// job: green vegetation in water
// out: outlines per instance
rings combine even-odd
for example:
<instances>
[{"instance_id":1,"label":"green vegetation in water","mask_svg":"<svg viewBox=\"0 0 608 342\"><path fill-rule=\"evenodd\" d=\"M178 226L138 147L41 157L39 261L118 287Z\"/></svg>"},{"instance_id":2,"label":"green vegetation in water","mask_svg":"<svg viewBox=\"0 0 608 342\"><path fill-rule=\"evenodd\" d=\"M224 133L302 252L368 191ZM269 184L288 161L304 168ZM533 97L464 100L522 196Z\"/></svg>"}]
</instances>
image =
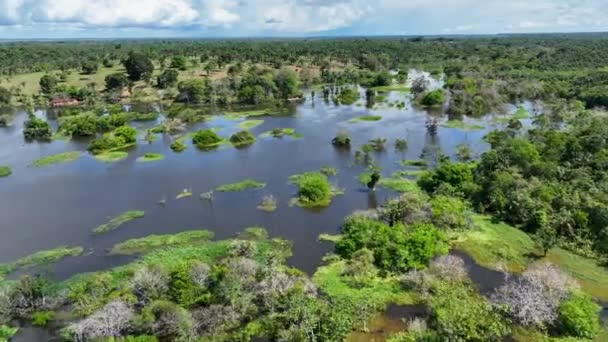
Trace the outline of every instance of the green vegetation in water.
<instances>
[{"instance_id":1,"label":"green vegetation in water","mask_svg":"<svg viewBox=\"0 0 608 342\"><path fill-rule=\"evenodd\" d=\"M256 140L255 136L250 132L246 130L245 130L237 132L230 137L230 141L234 147L245 147L250 145L254 143Z\"/></svg>"},{"instance_id":2,"label":"green vegetation in water","mask_svg":"<svg viewBox=\"0 0 608 342\"><path fill-rule=\"evenodd\" d=\"M511 116L512 119L527 119L530 117L530 113L522 106L518 106L517 109Z\"/></svg>"},{"instance_id":3,"label":"green vegetation in water","mask_svg":"<svg viewBox=\"0 0 608 342\"><path fill-rule=\"evenodd\" d=\"M137 157L137 162L149 162L158 161L164 159L164 155L156 153L145 153L144 155L138 158Z\"/></svg>"},{"instance_id":4,"label":"green vegetation in water","mask_svg":"<svg viewBox=\"0 0 608 342\"><path fill-rule=\"evenodd\" d=\"M1 324L3 325L0 325L0 342L5 342L10 341L13 336L17 334L19 328L15 327L11 327L6 325Z\"/></svg>"},{"instance_id":5,"label":"green vegetation in water","mask_svg":"<svg viewBox=\"0 0 608 342\"><path fill-rule=\"evenodd\" d=\"M330 205L332 197L342 193L341 191L332 187L328 180L326 175L320 172L307 172L305 173L293 175L289 177L289 182L299 187L297 198L295 198L293 202L299 206L311 208L317 208L326 207Z\"/></svg>"},{"instance_id":6,"label":"green vegetation in water","mask_svg":"<svg viewBox=\"0 0 608 342\"><path fill-rule=\"evenodd\" d=\"M44 327L48 325L55 317L55 312L51 311L37 311L32 314L32 319L31 321L33 326Z\"/></svg>"},{"instance_id":7,"label":"green vegetation in water","mask_svg":"<svg viewBox=\"0 0 608 342\"><path fill-rule=\"evenodd\" d=\"M373 90L383 92L394 91L407 93L410 92L410 88L408 87L404 84L391 84L393 85L381 86L377 86L370 88Z\"/></svg>"},{"instance_id":8,"label":"green vegetation in water","mask_svg":"<svg viewBox=\"0 0 608 342\"><path fill-rule=\"evenodd\" d=\"M81 247L73 247L61 246L50 250L39 251L30 255L20 258L13 262L0 264L0 282L8 274L19 269L20 269L49 264L57 261L69 256L78 256L85 250Z\"/></svg>"},{"instance_id":9,"label":"green vegetation in water","mask_svg":"<svg viewBox=\"0 0 608 342\"><path fill-rule=\"evenodd\" d=\"M243 191L249 189L260 189L265 187L267 183L258 182L254 180L250 179L245 179L245 180L233 183L222 185L217 187L214 191L223 192L230 192Z\"/></svg>"},{"instance_id":10,"label":"green vegetation in water","mask_svg":"<svg viewBox=\"0 0 608 342\"><path fill-rule=\"evenodd\" d=\"M174 247L186 245L193 245L207 242L213 238L213 233L206 230L194 230L190 231L186 231L175 234L157 235L151 235L141 238L132 239L116 244L111 250L110 254L116 254L127 255L147 253L151 251L159 248Z\"/></svg>"},{"instance_id":11,"label":"green vegetation in water","mask_svg":"<svg viewBox=\"0 0 608 342\"><path fill-rule=\"evenodd\" d=\"M129 153L122 151L114 151L110 152L105 152L95 155L95 159L96 159L103 162L109 163L118 161L123 159L127 157Z\"/></svg>"},{"instance_id":12,"label":"green vegetation in water","mask_svg":"<svg viewBox=\"0 0 608 342\"><path fill-rule=\"evenodd\" d=\"M481 130L485 128L485 126L477 124L469 124L462 120L449 120L444 123L440 126L447 128L460 129L460 130L469 131Z\"/></svg>"},{"instance_id":13,"label":"green vegetation in water","mask_svg":"<svg viewBox=\"0 0 608 342\"><path fill-rule=\"evenodd\" d=\"M237 124L237 127L242 130L246 130L251 129L260 125L264 123L264 120L259 119L256 119L252 120L246 120L241 122Z\"/></svg>"},{"instance_id":14,"label":"green vegetation in water","mask_svg":"<svg viewBox=\"0 0 608 342\"><path fill-rule=\"evenodd\" d=\"M337 175L338 174L338 170L335 168L323 165L320 169L320 172L328 177Z\"/></svg>"},{"instance_id":15,"label":"green vegetation in water","mask_svg":"<svg viewBox=\"0 0 608 342\"><path fill-rule=\"evenodd\" d=\"M186 149L186 145L179 139L176 139L170 146L170 147L174 152L178 153L182 152Z\"/></svg>"},{"instance_id":16,"label":"green vegetation in water","mask_svg":"<svg viewBox=\"0 0 608 342\"><path fill-rule=\"evenodd\" d=\"M234 112L224 112L224 117L229 120L238 120L244 118L252 117L269 116L277 116L289 114L287 109L268 110L270 109L257 109L255 110L242 111Z\"/></svg>"},{"instance_id":17,"label":"green vegetation in water","mask_svg":"<svg viewBox=\"0 0 608 342\"><path fill-rule=\"evenodd\" d=\"M114 217L108 222L97 227L93 231L93 233L98 234L108 232L114 230L118 228L122 225L130 221L144 217L145 213L144 211L134 210L132 211L127 211L119 215Z\"/></svg>"},{"instance_id":18,"label":"green vegetation in water","mask_svg":"<svg viewBox=\"0 0 608 342\"><path fill-rule=\"evenodd\" d=\"M403 160L399 163L402 163L400 164L406 167L409 166L417 167L426 168L428 165L427 161L420 159L418 160Z\"/></svg>"},{"instance_id":19,"label":"green vegetation in water","mask_svg":"<svg viewBox=\"0 0 608 342\"><path fill-rule=\"evenodd\" d=\"M192 134L192 142L197 148L202 149L211 149L217 147L222 144L226 142L226 141L217 135L213 129L206 129L204 130L200 130Z\"/></svg>"},{"instance_id":20,"label":"green vegetation in water","mask_svg":"<svg viewBox=\"0 0 608 342\"><path fill-rule=\"evenodd\" d=\"M77 160L82 154L78 151L70 151L44 157L37 160L32 163L32 166L37 167L43 167L55 164L61 163L65 163Z\"/></svg>"},{"instance_id":21,"label":"green vegetation in water","mask_svg":"<svg viewBox=\"0 0 608 342\"><path fill-rule=\"evenodd\" d=\"M12 171L10 167L8 166L0 166L0 177L7 177L11 175L12 173Z\"/></svg>"},{"instance_id":22,"label":"green vegetation in water","mask_svg":"<svg viewBox=\"0 0 608 342\"><path fill-rule=\"evenodd\" d=\"M347 87L341 89L338 95L334 96L334 101L340 104L345 105L351 105L353 104L360 99L360 95L357 89L351 88L352 87Z\"/></svg>"},{"instance_id":23,"label":"green vegetation in water","mask_svg":"<svg viewBox=\"0 0 608 342\"><path fill-rule=\"evenodd\" d=\"M390 176L393 178L401 178L406 177L417 178L421 176L421 175L425 173L425 170L398 170L400 171L396 171Z\"/></svg>"},{"instance_id":24,"label":"green vegetation in water","mask_svg":"<svg viewBox=\"0 0 608 342\"><path fill-rule=\"evenodd\" d=\"M348 121L349 123L368 122L374 122L378 121L382 119L382 116L378 115L366 115L362 116L359 116Z\"/></svg>"},{"instance_id":25,"label":"green vegetation in water","mask_svg":"<svg viewBox=\"0 0 608 342\"><path fill-rule=\"evenodd\" d=\"M263 197L260 203L257 207L257 209L263 211L268 212L272 212L276 210L277 208L277 202L274 196L273 195L269 195Z\"/></svg>"},{"instance_id":26,"label":"green vegetation in water","mask_svg":"<svg viewBox=\"0 0 608 342\"><path fill-rule=\"evenodd\" d=\"M339 241L343 237L339 234L333 234L335 235L324 233L323 233L318 236L318 240L321 241L331 242L335 243Z\"/></svg>"},{"instance_id":27,"label":"green vegetation in water","mask_svg":"<svg viewBox=\"0 0 608 342\"><path fill-rule=\"evenodd\" d=\"M284 136L289 136L293 138L298 138L302 137L302 135L295 132L295 129L291 128L276 128L269 131L262 133L260 136L264 138L272 137L276 138L280 138Z\"/></svg>"},{"instance_id":28,"label":"green vegetation in water","mask_svg":"<svg viewBox=\"0 0 608 342\"><path fill-rule=\"evenodd\" d=\"M176 200L177 200L193 196L193 194L191 190L189 189L184 189L177 195L176 196Z\"/></svg>"},{"instance_id":29,"label":"green vegetation in water","mask_svg":"<svg viewBox=\"0 0 608 342\"><path fill-rule=\"evenodd\" d=\"M420 190L416 184L416 182L406 178L392 176L388 178L381 178L378 184L383 187L399 193L415 192L419 192Z\"/></svg>"}]
</instances>

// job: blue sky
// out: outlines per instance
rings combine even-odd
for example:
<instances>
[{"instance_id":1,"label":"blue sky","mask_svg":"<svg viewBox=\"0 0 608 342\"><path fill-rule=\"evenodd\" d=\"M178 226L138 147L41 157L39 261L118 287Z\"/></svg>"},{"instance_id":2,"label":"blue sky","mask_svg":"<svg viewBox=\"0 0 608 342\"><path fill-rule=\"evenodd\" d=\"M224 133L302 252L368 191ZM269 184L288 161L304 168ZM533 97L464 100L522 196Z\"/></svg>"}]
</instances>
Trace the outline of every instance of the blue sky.
<instances>
[{"instance_id":1,"label":"blue sky","mask_svg":"<svg viewBox=\"0 0 608 342\"><path fill-rule=\"evenodd\" d=\"M123 37L230 37L348 35L410 35L433 34L479 34L541 32L575 32L608 31L608 0L377 0L373 1L351 0L0 0L0 39L36 38Z\"/></svg>"}]
</instances>

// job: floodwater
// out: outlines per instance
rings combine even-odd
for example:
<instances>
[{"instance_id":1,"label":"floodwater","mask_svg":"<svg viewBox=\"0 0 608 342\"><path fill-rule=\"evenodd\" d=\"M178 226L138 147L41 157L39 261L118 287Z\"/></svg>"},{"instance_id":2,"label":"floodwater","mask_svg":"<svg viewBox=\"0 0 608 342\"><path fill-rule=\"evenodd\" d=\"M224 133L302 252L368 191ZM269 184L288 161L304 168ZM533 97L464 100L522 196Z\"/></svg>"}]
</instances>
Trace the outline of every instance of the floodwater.
<instances>
[{"instance_id":1,"label":"floodwater","mask_svg":"<svg viewBox=\"0 0 608 342\"><path fill-rule=\"evenodd\" d=\"M63 259L51 268L59 279L76 273L103 269L128 262L132 257L108 256L106 251L118 242L151 234L166 234L201 228L214 231L216 239L228 238L247 227L256 226L266 227L271 236L278 236L293 241L293 256L288 263L310 273L314 272L322 257L332 249L331 244L317 242L320 233L337 234L343 218L355 210L374 207L396 193L380 188L374 192L369 192L357 182L357 175L366 169L354 163L354 150L372 138L387 138L386 152L372 153L386 178L394 171L406 169L397 163L404 159L418 159L424 149L435 151L440 150L453 158L457 144L469 143L476 157L489 147L482 139L485 134L501 125L490 116L478 120L466 119L469 123L481 123L485 129L470 131L439 126L437 136L428 135L425 125L429 113L412 105L407 93L391 92L386 96L389 102L404 101L406 105L401 109L384 104L374 111L366 108L362 89L362 98L356 105L339 107L331 102L325 103L320 93L313 99L308 92L305 102L296 106L292 115L279 117L263 117L264 123L250 130L257 136L274 128L294 128L303 138L260 138L252 146L242 149L223 147L213 151L201 151L188 144L188 149L179 154L170 151L171 137L159 135L157 140L149 144L143 140L143 129L137 147L131 149L128 158L114 163L101 163L86 153L87 140L55 141L51 143L25 143L21 132L27 115L21 110L16 110L12 127L0 128L0 165L10 165L14 174L0 180L1 203L0 208L0 262L7 262L37 251L64 245L85 247L84 256ZM328 208L311 210L289 205L289 200L296 194L296 188L288 183L288 177L292 174L319 169L323 165L334 167L340 171L331 181L344 190L344 194L334 198ZM247 178L267 183L264 189L230 193L215 193L213 202L202 201L198 195L220 185L242 180ZM114 216L128 210L145 210L145 217L128 223L116 230L100 235L92 235L91 230ZM35 159L70 150L81 150L85 155L73 162L40 168L29 167ZM226 137L238 130L236 121L217 116L188 130L216 127L219 135ZM335 149L330 141L340 131L349 131L352 139L351 151ZM278 209L270 214L256 209L263 196L273 194L278 201ZM136 158L148 152L165 154L165 160L148 163L137 163ZM367 114L382 115L382 121L349 123L350 119ZM400 153L394 149L395 138L408 139L408 150ZM185 188L191 189L195 196L178 200L174 197ZM51 114L39 109L35 115L50 118L52 126L57 126ZM156 123L137 123L138 128L150 127ZM166 199L166 206L156 204L160 199ZM525 107L532 109L532 103L524 103Z\"/></svg>"}]
</instances>

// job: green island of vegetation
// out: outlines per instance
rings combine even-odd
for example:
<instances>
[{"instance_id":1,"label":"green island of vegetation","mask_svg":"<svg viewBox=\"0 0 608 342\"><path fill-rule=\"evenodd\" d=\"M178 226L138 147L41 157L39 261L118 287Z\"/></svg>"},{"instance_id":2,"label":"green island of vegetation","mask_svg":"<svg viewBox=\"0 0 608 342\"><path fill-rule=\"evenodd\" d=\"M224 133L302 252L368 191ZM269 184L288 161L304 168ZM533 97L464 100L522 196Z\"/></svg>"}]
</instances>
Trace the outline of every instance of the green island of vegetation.
<instances>
[{"instance_id":1,"label":"green island of vegetation","mask_svg":"<svg viewBox=\"0 0 608 342\"><path fill-rule=\"evenodd\" d=\"M206 129L204 130L200 130L192 134L192 143L198 148L204 150L213 149L227 142L226 140L218 136L213 129Z\"/></svg>"},{"instance_id":2,"label":"green island of vegetation","mask_svg":"<svg viewBox=\"0 0 608 342\"><path fill-rule=\"evenodd\" d=\"M30 255L20 258L13 262L0 264L0 281L2 281L8 274L17 270L36 266L49 264L57 261L69 256L76 256L81 255L84 250L82 247L73 247L61 246L50 250L39 251Z\"/></svg>"},{"instance_id":3,"label":"green island of vegetation","mask_svg":"<svg viewBox=\"0 0 608 342\"><path fill-rule=\"evenodd\" d=\"M95 159L96 159L102 162L109 163L115 162L124 159L128 156L128 153L123 151L112 151L108 152L103 152L95 155Z\"/></svg>"},{"instance_id":4,"label":"green island of vegetation","mask_svg":"<svg viewBox=\"0 0 608 342\"><path fill-rule=\"evenodd\" d=\"M269 196L264 196L261 200L260 204L257 207L257 209L266 212L274 212L277 208L277 202L274 196L272 195L267 195Z\"/></svg>"},{"instance_id":5,"label":"green island of vegetation","mask_svg":"<svg viewBox=\"0 0 608 342\"><path fill-rule=\"evenodd\" d=\"M481 130L485 128L485 126L477 124L469 124L462 120L449 120L444 123L440 125L443 126L441 127L458 129L466 131L472 131Z\"/></svg>"},{"instance_id":6,"label":"green island of vegetation","mask_svg":"<svg viewBox=\"0 0 608 342\"><path fill-rule=\"evenodd\" d=\"M264 123L264 120L256 119L254 120L246 120L238 123L237 126L239 129L244 130L248 130L258 126Z\"/></svg>"},{"instance_id":7,"label":"green island of vegetation","mask_svg":"<svg viewBox=\"0 0 608 342\"><path fill-rule=\"evenodd\" d=\"M137 162L149 162L158 161L164 159L164 155L157 153L146 153L142 156L137 158Z\"/></svg>"},{"instance_id":8,"label":"green island of vegetation","mask_svg":"<svg viewBox=\"0 0 608 342\"><path fill-rule=\"evenodd\" d=\"M241 147L246 147L252 144L256 141L256 137L249 131L248 130L245 130L237 132L230 137L230 142L233 146L238 148Z\"/></svg>"},{"instance_id":9,"label":"green island of vegetation","mask_svg":"<svg viewBox=\"0 0 608 342\"><path fill-rule=\"evenodd\" d=\"M55 164L61 163L65 163L77 160L82 154L78 151L70 151L44 157L37 160L32 163L32 166L37 167L43 167Z\"/></svg>"},{"instance_id":10,"label":"green island of vegetation","mask_svg":"<svg viewBox=\"0 0 608 342\"><path fill-rule=\"evenodd\" d=\"M368 122L373 122L380 121L382 118L382 116L378 115L363 115L365 116L361 116L348 120L349 123Z\"/></svg>"},{"instance_id":11,"label":"green island of vegetation","mask_svg":"<svg viewBox=\"0 0 608 342\"><path fill-rule=\"evenodd\" d=\"M175 234L157 235L151 235L141 238L131 239L114 245L109 254L118 254L127 255L147 253L155 249L162 248L173 247L198 244L207 242L213 238L213 233L206 230L193 230Z\"/></svg>"},{"instance_id":12,"label":"green island of vegetation","mask_svg":"<svg viewBox=\"0 0 608 342\"><path fill-rule=\"evenodd\" d=\"M397 91L398 92L406 92L404 93L410 92L410 88L408 87L404 84L392 84L390 85L377 86L370 88L373 90L381 92Z\"/></svg>"},{"instance_id":13,"label":"green island of vegetation","mask_svg":"<svg viewBox=\"0 0 608 342\"><path fill-rule=\"evenodd\" d=\"M279 138L286 136L289 136L293 138L299 138L303 137L303 135L295 132L295 129L291 128L276 128L269 131L265 132L260 135L260 137L266 138L270 137Z\"/></svg>"},{"instance_id":14,"label":"green island of vegetation","mask_svg":"<svg viewBox=\"0 0 608 342\"><path fill-rule=\"evenodd\" d=\"M187 189L183 189L177 196L176 194L176 200L177 200L190 197L194 195L193 194L192 190L185 188Z\"/></svg>"},{"instance_id":15,"label":"green island of vegetation","mask_svg":"<svg viewBox=\"0 0 608 342\"><path fill-rule=\"evenodd\" d=\"M250 189L261 189L265 187L266 183L259 182L251 179L246 179L241 181L233 183L221 185L216 187L215 191L222 192L231 192L242 191Z\"/></svg>"},{"instance_id":16,"label":"green island of vegetation","mask_svg":"<svg viewBox=\"0 0 608 342\"><path fill-rule=\"evenodd\" d=\"M12 171L10 167L8 166L0 166L0 177L7 177L11 175L12 173Z\"/></svg>"},{"instance_id":17,"label":"green island of vegetation","mask_svg":"<svg viewBox=\"0 0 608 342\"><path fill-rule=\"evenodd\" d=\"M131 211L127 211L119 215L112 218L106 223L99 226L92 230L94 234L100 234L108 232L114 230L118 228L124 224L133 220L138 219L144 217L145 211L133 210Z\"/></svg>"},{"instance_id":18,"label":"green island of vegetation","mask_svg":"<svg viewBox=\"0 0 608 342\"><path fill-rule=\"evenodd\" d=\"M306 173L296 174L289 177L289 183L296 185L298 189L297 197L293 199L293 203L303 207L312 208L317 208L326 207L330 205L332 197L343 193L341 190L337 189L330 184L325 174L320 172L304 172Z\"/></svg>"}]
</instances>

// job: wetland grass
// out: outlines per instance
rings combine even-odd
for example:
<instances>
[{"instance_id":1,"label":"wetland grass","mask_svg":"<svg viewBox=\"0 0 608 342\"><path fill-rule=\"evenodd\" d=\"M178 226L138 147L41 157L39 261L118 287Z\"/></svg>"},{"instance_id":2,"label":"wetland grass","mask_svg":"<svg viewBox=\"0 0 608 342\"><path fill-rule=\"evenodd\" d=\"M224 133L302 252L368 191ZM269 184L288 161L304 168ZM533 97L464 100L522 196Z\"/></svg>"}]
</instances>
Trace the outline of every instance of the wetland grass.
<instances>
[{"instance_id":1,"label":"wetland grass","mask_svg":"<svg viewBox=\"0 0 608 342\"><path fill-rule=\"evenodd\" d=\"M144 211L136 210L131 211L127 211L119 215L112 218L108 222L97 227L93 231L94 234L100 234L114 230L118 228L122 225L130 221L144 217L145 213Z\"/></svg>"}]
</instances>

